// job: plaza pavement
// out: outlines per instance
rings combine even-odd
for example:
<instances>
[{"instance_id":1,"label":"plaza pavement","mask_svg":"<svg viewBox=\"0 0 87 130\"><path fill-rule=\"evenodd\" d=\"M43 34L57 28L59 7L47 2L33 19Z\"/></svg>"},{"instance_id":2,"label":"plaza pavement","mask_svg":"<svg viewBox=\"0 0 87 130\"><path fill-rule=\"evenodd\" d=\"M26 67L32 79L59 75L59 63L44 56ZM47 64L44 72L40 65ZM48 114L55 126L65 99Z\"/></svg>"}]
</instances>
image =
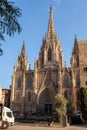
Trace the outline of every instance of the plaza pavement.
<instances>
[{"instance_id":1,"label":"plaza pavement","mask_svg":"<svg viewBox=\"0 0 87 130\"><path fill-rule=\"evenodd\" d=\"M21 125L17 125L11 126L7 129L10 130L87 130L87 124L78 125L74 125L65 127L57 126L48 126L42 127L38 126L40 127L36 126L31 126L27 124L28 125L24 124L19 124Z\"/></svg>"}]
</instances>

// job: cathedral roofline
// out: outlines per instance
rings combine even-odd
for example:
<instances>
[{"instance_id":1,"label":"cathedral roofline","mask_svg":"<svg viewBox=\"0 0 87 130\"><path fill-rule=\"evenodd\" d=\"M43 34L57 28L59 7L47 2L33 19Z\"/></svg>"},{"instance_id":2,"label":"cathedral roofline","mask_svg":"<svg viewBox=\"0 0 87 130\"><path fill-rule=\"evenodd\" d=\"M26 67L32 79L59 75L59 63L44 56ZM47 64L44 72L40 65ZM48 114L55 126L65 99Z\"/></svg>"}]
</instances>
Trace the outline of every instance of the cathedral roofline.
<instances>
[{"instance_id":1,"label":"cathedral roofline","mask_svg":"<svg viewBox=\"0 0 87 130\"><path fill-rule=\"evenodd\" d=\"M78 41L78 44L87 44L87 40L80 40L82 41Z\"/></svg>"}]
</instances>

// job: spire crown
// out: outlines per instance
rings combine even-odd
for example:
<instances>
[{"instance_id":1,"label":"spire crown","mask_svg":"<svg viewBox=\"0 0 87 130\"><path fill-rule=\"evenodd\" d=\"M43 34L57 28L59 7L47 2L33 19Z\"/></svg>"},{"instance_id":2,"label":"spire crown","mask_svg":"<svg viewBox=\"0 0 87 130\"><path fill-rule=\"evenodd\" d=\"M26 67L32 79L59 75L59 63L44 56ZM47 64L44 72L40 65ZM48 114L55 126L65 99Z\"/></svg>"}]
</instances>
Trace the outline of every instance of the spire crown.
<instances>
[{"instance_id":1,"label":"spire crown","mask_svg":"<svg viewBox=\"0 0 87 130\"><path fill-rule=\"evenodd\" d=\"M72 54L76 54L78 49L77 50L78 46L77 48L78 44L77 46L78 42L77 37L75 33L74 44L74 48L73 46Z\"/></svg>"},{"instance_id":2,"label":"spire crown","mask_svg":"<svg viewBox=\"0 0 87 130\"><path fill-rule=\"evenodd\" d=\"M74 44L74 48L76 48L78 40L77 39L77 35L75 33Z\"/></svg>"},{"instance_id":3,"label":"spire crown","mask_svg":"<svg viewBox=\"0 0 87 130\"><path fill-rule=\"evenodd\" d=\"M23 41L22 49L20 54L18 55L18 59L16 64L14 68L14 72L15 71L28 70L29 68L28 60L26 55L25 42Z\"/></svg>"},{"instance_id":4,"label":"spire crown","mask_svg":"<svg viewBox=\"0 0 87 130\"><path fill-rule=\"evenodd\" d=\"M24 57L26 54L25 43L25 41L23 41L22 49L21 53Z\"/></svg>"},{"instance_id":5,"label":"spire crown","mask_svg":"<svg viewBox=\"0 0 87 130\"><path fill-rule=\"evenodd\" d=\"M50 6L50 13L48 26L48 35L52 35L53 34L55 29L54 28L53 13L52 10L52 6Z\"/></svg>"},{"instance_id":6,"label":"spire crown","mask_svg":"<svg viewBox=\"0 0 87 130\"><path fill-rule=\"evenodd\" d=\"M75 33L75 38L74 42L76 45L77 41L77 35Z\"/></svg>"}]
</instances>

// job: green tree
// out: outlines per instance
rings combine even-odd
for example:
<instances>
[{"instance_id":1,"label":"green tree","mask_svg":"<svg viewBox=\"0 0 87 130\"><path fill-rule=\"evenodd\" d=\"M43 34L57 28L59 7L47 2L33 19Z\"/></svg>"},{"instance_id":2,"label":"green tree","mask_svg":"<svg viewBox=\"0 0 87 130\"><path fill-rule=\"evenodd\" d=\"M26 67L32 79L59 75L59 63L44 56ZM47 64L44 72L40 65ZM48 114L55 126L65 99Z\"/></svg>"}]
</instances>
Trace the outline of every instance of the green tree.
<instances>
[{"instance_id":1,"label":"green tree","mask_svg":"<svg viewBox=\"0 0 87 130\"><path fill-rule=\"evenodd\" d=\"M87 119L87 88L81 88L80 91L81 103L81 111L84 119Z\"/></svg>"},{"instance_id":2,"label":"green tree","mask_svg":"<svg viewBox=\"0 0 87 130\"><path fill-rule=\"evenodd\" d=\"M0 40L6 41L5 40L5 34L6 34L10 36L14 36L15 31L16 32L20 33L21 31L22 30L20 25L18 21L18 18L21 17L21 11L18 7L14 6L14 2L8 2L8 0L0 0ZM0 54L1 56L3 52L0 46ZM0 45L1 47L1 43Z\"/></svg>"},{"instance_id":3,"label":"green tree","mask_svg":"<svg viewBox=\"0 0 87 130\"><path fill-rule=\"evenodd\" d=\"M59 116L63 116L66 115L67 109L67 105L68 101L67 101L65 97L64 99L64 96L60 94L58 94L55 96L56 106L56 110Z\"/></svg>"},{"instance_id":4,"label":"green tree","mask_svg":"<svg viewBox=\"0 0 87 130\"><path fill-rule=\"evenodd\" d=\"M58 114L60 122L63 127L67 126L67 118L66 114L67 110L67 105L68 101L67 101L65 97L64 99L64 96L60 94L58 94L55 96L56 106L56 111Z\"/></svg>"}]
</instances>

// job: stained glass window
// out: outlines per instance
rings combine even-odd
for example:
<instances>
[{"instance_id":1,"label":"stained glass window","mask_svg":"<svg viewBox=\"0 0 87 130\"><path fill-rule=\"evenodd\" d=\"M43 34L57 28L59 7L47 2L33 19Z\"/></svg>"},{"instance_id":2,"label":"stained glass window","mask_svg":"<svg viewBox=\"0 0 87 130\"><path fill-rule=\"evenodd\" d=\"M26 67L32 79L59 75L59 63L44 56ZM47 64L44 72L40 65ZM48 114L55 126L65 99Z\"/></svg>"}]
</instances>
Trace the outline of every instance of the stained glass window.
<instances>
[{"instance_id":1,"label":"stained glass window","mask_svg":"<svg viewBox=\"0 0 87 130\"><path fill-rule=\"evenodd\" d=\"M19 78L18 77L17 88L21 88L21 79Z\"/></svg>"},{"instance_id":2,"label":"stained glass window","mask_svg":"<svg viewBox=\"0 0 87 130\"><path fill-rule=\"evenodd\" d=\"M48 53L48 61L51 61L52 59L52 55L51 48L49 48Z\"/></svg>"},{"instance_id":3,"label":"stained glass window","mask_svg":"<svg viewBox=\"0 0 87 130\"><path fill-rule=\"evenodd\" d=\"M32 78L30 76L28 79L27 77L27 82L26 86L27 88L31 88L32 86Z\"/></svg>"},{"instance_id":4,"label":"stained glass window","mask_svg":"<svg viewBox=\"0 0 87 130\"><path fill-rule=\"evenodd\" d=\"M63 81L63 86L65 87L69 87L69 79L68 75L65 75Z\"/></svg>"},{"instance_id":5,"label":"stained glass window","mask_svg":"<svg viewBox=\"0 0 87 130\"><path fill-rule=\"evenodd\" d=\"M76 77L76 86L79 86L80 84L80 78L78 74Z\"/></svg>"}]
</instances>

